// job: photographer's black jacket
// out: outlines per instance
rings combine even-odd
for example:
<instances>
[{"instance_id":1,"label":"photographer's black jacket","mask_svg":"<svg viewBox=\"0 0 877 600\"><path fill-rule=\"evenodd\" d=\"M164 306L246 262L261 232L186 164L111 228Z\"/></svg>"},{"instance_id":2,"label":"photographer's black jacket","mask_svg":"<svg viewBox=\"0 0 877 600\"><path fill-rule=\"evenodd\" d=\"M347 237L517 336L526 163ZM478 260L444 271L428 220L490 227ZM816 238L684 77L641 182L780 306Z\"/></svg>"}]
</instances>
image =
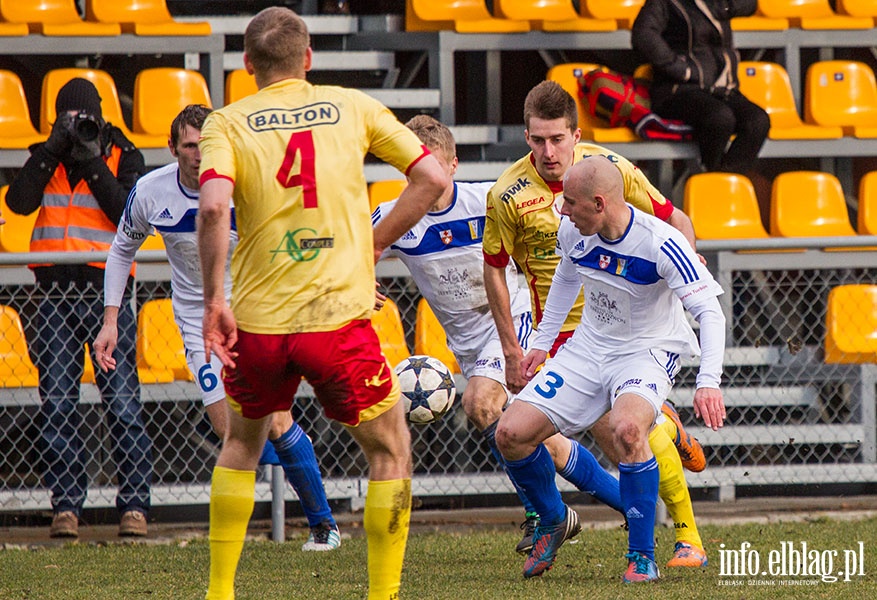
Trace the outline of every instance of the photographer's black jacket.
<instances>
[{"instance_id":1,"label":"photographer's black jacket","mask_svg":"<svg viewBox=\"0 0 877 600\"><path fill-rule=\"evenodd\" d=\"M142 153L124 135L118 128L108 124L102 130L102 147L107 148L114 144L122 150L117 176L113 175L101 156L80 162L75 162L69 158L62 161L46 151L42 143L30 147L31 155L11 184L6 197L7 204L13 212L23 215L31 214L40 207L45 189L60 162L64 162L71 188L84 179L102 210L113 223L118 223L123 212L129 192L139 177L147 171ZM35 268L34 273L38 284L48 284L55 282L66 288L70 283L93 283L102 290L104 273L102 269L84 265L56 265Z\"/></svg>"},{"instance_id":2,"label":"photographer's black jacket","mask_svg":"<svg viewBox=\"0 0 877 600\"><path fill-rule=\"evenodd\" d=\"M640 59L653 65L653 80L651 91L653 105L659 105L683 86L694 86L721 94L723 90L737 88L738 54L733 44L730 20L735 17L753 15L757 6L757 0L646 0L635 21L631 33L632 45Z\"/></svg>"}]
</instances>

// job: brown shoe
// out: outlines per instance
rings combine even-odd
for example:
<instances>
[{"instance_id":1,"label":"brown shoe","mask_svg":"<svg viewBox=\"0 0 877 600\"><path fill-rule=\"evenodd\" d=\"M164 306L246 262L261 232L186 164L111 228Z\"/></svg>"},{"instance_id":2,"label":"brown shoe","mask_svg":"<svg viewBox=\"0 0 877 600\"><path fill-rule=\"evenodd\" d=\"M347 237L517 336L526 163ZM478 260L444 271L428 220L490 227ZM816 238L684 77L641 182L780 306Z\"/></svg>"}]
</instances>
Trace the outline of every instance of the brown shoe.
<instances>
[{"instance_id":1,"label":"brown shoe","mask_svg":"<svg viewBox=\"0 0 877 600\"><path fill-rule=\"evenodd\" d=\"M143 537L147 535L147 523L145 515L141 512L136 510L129 510L122 515L119 528L119 536L124 536Z\"/></svg>"},{"instance_id":2,"label":"brown shoe","mask_svg":"<svg viewBox=\"0 0 877 600\"><path fill-rule=\"evenodd\" d=\"M52 538L78 538L78 517L73 511L62 511L54 514L49 535Z\"/></svg>"}]
</instances>

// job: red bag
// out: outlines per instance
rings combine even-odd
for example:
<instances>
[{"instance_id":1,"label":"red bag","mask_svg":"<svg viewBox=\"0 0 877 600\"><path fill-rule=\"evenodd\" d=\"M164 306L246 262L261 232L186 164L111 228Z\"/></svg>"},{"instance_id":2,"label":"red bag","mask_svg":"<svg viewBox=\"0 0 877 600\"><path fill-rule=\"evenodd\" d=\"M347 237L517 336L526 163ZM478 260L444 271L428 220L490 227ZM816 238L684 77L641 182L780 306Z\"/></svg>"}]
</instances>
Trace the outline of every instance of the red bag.
<instances>
[{"instance_id":1,"label":"red bag","mask_svg":"<svg viewBox=\"0 0 877 600\"><path fill-rule=\"evenodd\" d=\"M680 121L664 119L651 112L648 86L642 81L616 72L597 69L586 73L574 72L579 82L579 93L589 114L607 122L610 127L627 126L645 140L687 141L692 139L692 128Z\"/></svg>"}]
</instances>

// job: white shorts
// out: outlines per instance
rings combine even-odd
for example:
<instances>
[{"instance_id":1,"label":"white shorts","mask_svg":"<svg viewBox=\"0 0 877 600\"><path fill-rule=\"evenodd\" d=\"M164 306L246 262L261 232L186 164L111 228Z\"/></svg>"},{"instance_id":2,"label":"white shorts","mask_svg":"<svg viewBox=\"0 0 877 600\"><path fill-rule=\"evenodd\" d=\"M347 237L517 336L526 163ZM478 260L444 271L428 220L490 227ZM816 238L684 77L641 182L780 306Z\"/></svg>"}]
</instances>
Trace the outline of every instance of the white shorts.
<instances>
[{"instance_id":1,"label":"white shorts","mask_svg":"<svg viewBox=\"0 0 877 600\"><path fill-rule=\"evenodd\" d=\"M659 350L644 351L615 358L608 362L595 355L583 355L563 345L555 357L549 358L530 383L515 398L528 403L542 411L563 435L570 435L587 430L614 405L615 400L622 394L634 393L644 398L654 407L656 419L661 413L661 407L672 386L674 378L680 368L679 355Z\"/></svg>"},{"instance_id":2,"label":"white shorts","mask_svg":"<svg viewBox=\"0 0 877 600\"><path fill-rule=\"evenodd\" d=\"M211 358L211 362L207 363L205 359L203 336L203 325L200 319L185 319L176 318L177 324L180 329L186 351L186 357L189 368L194 375L202 396L202 402L205 407L225 399L226 396L222 379L222 363L215 354Z\"/></svg>"},{"instance_id":3,"label":"white shorts","mask_svg":"<svg viewBox=\"0 0 877 600\"><path fill-rule=\"evenodd\" d=\"M505 387L505 361L501 343L495 328L488 341L484 343L477 353L465 354L454 354L463 375L467 380L474 376L485 377L496 381ZM529 311L513 317L518 342L526 353L532 332L532 317Z\"/></svg>"}]
</instances>

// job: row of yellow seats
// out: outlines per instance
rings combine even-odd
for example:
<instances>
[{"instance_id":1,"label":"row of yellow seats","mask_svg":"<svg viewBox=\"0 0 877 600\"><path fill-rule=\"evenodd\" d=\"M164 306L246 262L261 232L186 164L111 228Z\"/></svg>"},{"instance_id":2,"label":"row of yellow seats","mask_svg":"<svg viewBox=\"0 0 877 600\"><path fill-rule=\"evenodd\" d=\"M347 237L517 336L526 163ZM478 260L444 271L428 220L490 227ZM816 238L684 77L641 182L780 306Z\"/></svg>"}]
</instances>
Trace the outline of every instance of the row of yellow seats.
<instances>
[{"instance_id":1,"label":"row of yellow seats","mask_svg":"<svg viewBox=\"0 0 877 600\"><path fill-rule=\"evenodd\" d=\"M189 104L198 103L212 106L207 84L203 76L196 71L177 68L150 68L140 71L135 78L133 97L133 130L129 129L124 120L118 91L114 79L105 71L94 69L64 68L49 71L42 80L39 122L39 132L32 124L23 85L18 75L11 71L0 70L0 148L25 148L32 144L46 139L55 120L55 99L61 87L73 78L83 78L93 82L100 95L103 118L121 129L136 146L143 148L166 148L170 123L183 107Z\"/></svg>"},{"instance_id":2,"label":"row of yellow seats","mask_svg":"<svg viewBox=\"0 0 877 600\"><path fill-rule=\"evenodd\" d=\"M84 20L80 17L75 0L0 0L0 36L23 36L33 33L48 36L114 36L125 33L147 36L199 36L211 34L211 25L206 22L181 23L173 19L164 0L86 0L86 16Z\"/></svg>"},{"instance_id":3,"label":"row of yellow seats","mask_svg":"<svg viewBox=\"0 0 877 600\"><path fill-rule=\"evenodd\" d=\"M460 373L460 368L453 354L448 347L446 335L426 300L421 297L417 306L415 321L415 335L414 354L432 356L442 361L454 373ZM388 361L394 367L411 354L405 338L405 329L396 303L389 298L379 312L375 312L371 320L380 341L382 350Z\"/></svg>"},{"instance_id":4,"label":"row of yellow seats","mask_svg":"<svg viewBox=\"0 0 877 600\"><path fill-rule=\"evenodd\" d=\"M645 0L580 0L577 10L573 0L493 0L493 14L488 9L484 0L406 0L406 31L454 30L461 33L518 33L532 30L590 32L629 29ZM812 30L841 29L869 29L874 27L877 14L877 4L871 0L838 0L836 13L827 0L759 0L756 15L734 19L731 26L736 30L780 31L793 27Z\"/></svg>"},{"instance_id":5,"label":"row of yellow seats","mask_svg":"<svg viewBox=\"0 0 877 600\"><path fill-rule=\"evenodd\" d=\"M741 92L769 114L771 125L768 138L777 140L800 139L827 140L850 136L861 138L877 138L877 81L873 70L867 64L856 61L830 60L814 62L806 71L803 121L795 102L788 74L781 65L768 62L740 61L738 71ZM602 65L590 63L562 63L550 68L545 78L557 82L578 100L579 122L584 138L604 143L641 141L628 127L610 127L590 114L579 94L578 76L594 69L608 69ZM650 72L648 65L642 65L637 73L647 76Z\"/></svg>"},{"instance_id":6,"label":"row of yellow seats","mask_svg":"<svg viewBox=\"0 0 877 600\"><path fill-rule=\"evenodd\" d=\"M174 320L170 299L158 299L145 302L138 315L137 330L137 364L140 381L145 384L158 383L169 383L176 380L195 381L187 366L182 339ZM10 306L0 304L0 388L35 387L38 383L38 372L28 353L26 340L19 313ZM85 366L82 383L95 383L94 366L90 357L89 345L85 343L83 351L85 358Z\"/></svg>"},{"instance_id":7,"label":"row of yellow seats","mask_svg":"<svg viewBox=\"0 0 877 600\"><path fill-rule=\"evenodd\" d=\"M771 237L825 237L867 235L877 235L877 171L866 174L859 182L857 229L852 227L844 194L839 180L832 174L814 171L793 171L780 174L773 180L770 204L769 233L765 230L755 192L751 181L743 175L727 173L703 173L692 176L686 182L684 196L684 210L692 220L697 238L706 240L725 239L754 239Z\"/></svg>"}]
</instances>

